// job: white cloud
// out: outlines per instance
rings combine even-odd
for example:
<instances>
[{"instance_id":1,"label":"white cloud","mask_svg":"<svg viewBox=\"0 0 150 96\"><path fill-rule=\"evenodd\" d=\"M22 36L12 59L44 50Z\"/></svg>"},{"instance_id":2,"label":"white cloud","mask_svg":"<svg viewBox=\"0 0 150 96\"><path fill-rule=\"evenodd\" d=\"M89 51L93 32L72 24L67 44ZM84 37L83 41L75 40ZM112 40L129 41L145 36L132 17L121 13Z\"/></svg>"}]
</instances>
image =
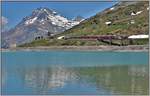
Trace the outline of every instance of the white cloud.
<instances>
[{"instance_id":1,"label":"white cloud","mask_svg":"<svg viewBox=\"0 0 150 96\"><path fill-rule=\"evenodd\" d=\"M6 17L2 16L0 21L2 22L0 22L1 26L7 25L6 24L8 23L8 19Z\"/></svg>"},{"instance_id":2,"label":"white cloud","mask_svg":"<svg viewBox=\"0 0 150 96\"><path fill-rule=\"evenodd\" d=\"M6 17L2 16L0 18L0 24L2 29L1 32L3 32L7 31L7 29L8 19Z\"/></svg>"}]
</instances>

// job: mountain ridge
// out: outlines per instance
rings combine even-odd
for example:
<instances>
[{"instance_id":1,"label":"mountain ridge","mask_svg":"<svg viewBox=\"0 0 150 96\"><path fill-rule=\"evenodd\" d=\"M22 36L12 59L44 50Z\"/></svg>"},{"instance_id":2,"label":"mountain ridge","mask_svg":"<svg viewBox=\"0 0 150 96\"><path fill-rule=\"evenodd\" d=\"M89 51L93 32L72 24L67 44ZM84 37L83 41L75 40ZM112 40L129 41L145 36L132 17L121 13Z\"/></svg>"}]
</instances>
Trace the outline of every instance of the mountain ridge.
<instances>
[{"instance_id":1,"label":"mountain ridge","mask_svg":"<svg viewBox=\"0 0 150 96\"><path fill-rule=\"evenodd\" d=\"M33 41L35 38L41 36L39 37L46 38L48 33L48 32L55 35L73 27L74 26L80 23L80 21L78 21L70 20L62 16L55 11L45 7L41 7L36 9L31 13L31 15L24 17L15 27L11 29L8 32L4 32L3 35L4 36L2 41L4 42L2 47L7 47L11 45L9 44L14 44L18 45L29 42Z\"/></svg>"}]
</instances>

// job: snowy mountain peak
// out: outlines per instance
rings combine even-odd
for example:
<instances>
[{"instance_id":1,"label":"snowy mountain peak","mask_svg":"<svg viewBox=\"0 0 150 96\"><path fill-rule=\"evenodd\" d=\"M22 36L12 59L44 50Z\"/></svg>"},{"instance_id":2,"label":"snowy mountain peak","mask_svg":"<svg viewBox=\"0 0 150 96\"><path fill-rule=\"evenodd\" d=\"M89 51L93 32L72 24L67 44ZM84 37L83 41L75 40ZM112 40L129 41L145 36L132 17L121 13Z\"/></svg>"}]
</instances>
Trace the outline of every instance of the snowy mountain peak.
<instances>
[{"instance_id":1,"label":"snowy mountain peak","mask_svg":"<svg viewBox=\"0 0 150 96\"><path fill-rule=\"evenodd\" d=\"M27 26L32 24L36 22L38 23L45 24L45 22L48 22L55 26L64 27L62 28L68 29L80 23L80 20L69 20L66 18L58 14L56 11L52 10L49 9L44 7L39 7L41 8L38 8L32 12L31 16L30 16L25 20L24 24L27 25Z\"/></svg>"},{"instance_id":2,"label":"snowy mountain peak","mask_svg":"<svg viewBox=\"0 0 150 96\"><path fill-rule=\"evenodd\" d=\"M49 9L45 7L39 7L41 8L37 8L37 9L33 11L33 15L34 14L47 13L47 14L56 15L58 13L56 11Z\"/></svg>"},{"instance_id":3,"label":"snowy mountain peak","mask_svg":"<svg viewBox=\"0 0 150 96\"><path fill-rule=\"evenodd\" d=\"M35 9L30 16L29 16L25 18L24 17L25 25L27 25L31 24L37 21L43 21L39 23L41 23L46 20L47 20L51 17L55 17L54 16L58 15L56 11L52 10L49 9L44 7L40 7L40 8Z\"/></svg>"},{"instance_id":4,"label":"snowy mountain peak","mask_svg":"<svg viewBox=\"0 0 150 96\"><path fill-rule=\"evenodd\" d=\"M67 19L67 18L62 16L55 11L44 7L41 7L34 10L33 11L30 15L22 19L22 21L12 29L8 31L10 32L7 32L12 34L8 36L6 36L4 40L8 43L8 45L12 43L12 41L16 43L16 45L22 44L23 43L30 42L36 38L36 37L41 36L44 38L47 36L48 32L49 32L55 35L65 31L66 30L71 28L76 25L80 23L80 21L76 21ZM8 38L10 39L7 39Z\"/></svg>"}]
</instances>

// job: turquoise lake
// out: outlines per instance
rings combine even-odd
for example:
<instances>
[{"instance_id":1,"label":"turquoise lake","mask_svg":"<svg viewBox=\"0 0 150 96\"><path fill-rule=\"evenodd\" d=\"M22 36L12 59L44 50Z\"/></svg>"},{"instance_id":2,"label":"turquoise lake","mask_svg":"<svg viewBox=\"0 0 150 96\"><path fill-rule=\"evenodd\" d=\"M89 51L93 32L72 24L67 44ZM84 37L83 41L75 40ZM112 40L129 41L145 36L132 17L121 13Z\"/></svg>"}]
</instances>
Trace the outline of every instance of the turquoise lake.
<instances>
[{"instance_id":1,"label":"turquoise lake","mask_svg":"<svg viewBox=\"0 0 150 96\"><path fill-rule=\"evenodd\" d=\"M148 52L111 52L89 51L38 51L40 52L34 51L15 51L13 52L2 52L1 57L2 55L2 94L25 95L23 94L37 95L35 94L43 95L60 94L65 95L69 94L70 95L109 95L124 94L128 95L135 94L148 94L149 76L148 69L149 63L149 57Z\"/></svg>"}]
</instances>

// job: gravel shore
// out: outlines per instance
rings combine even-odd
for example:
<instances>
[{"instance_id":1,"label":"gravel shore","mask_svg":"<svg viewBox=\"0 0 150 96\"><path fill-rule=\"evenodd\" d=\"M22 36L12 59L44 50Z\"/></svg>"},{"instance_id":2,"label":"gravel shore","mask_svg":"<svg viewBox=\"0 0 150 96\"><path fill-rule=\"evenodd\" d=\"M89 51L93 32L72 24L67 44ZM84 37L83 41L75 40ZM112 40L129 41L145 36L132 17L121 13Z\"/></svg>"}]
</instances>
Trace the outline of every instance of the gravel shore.
<instances>
[{"instance_id":1,"label":"gravel shore","mask_svg":"<svg viewBox=\"0 0 150 96\"><path fill-rule=\"evenodd\" d=\"M20 47L5 49L0 49L3 51L38 51L53 50L64 50L69 51L67 50L72 51L116 51L123 52L130 51L134 52L133 51L137 52L142 51L149 51L149 46L147 45L137 45L121 46L106 46L100 45L102 46L47 46L31 47Z\"/></svg>"}]
</instances>

